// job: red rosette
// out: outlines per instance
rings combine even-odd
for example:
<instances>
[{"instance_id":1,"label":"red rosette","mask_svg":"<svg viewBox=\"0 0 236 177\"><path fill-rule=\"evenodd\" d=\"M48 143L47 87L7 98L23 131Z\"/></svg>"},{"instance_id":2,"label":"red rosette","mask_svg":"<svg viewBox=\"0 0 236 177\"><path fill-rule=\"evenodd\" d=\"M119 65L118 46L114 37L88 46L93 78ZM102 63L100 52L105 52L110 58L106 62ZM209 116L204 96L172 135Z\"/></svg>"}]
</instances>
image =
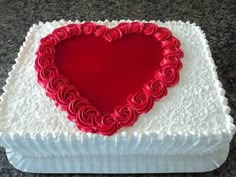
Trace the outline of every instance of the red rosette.
<instances>
[{"instance_id":1,"label":"red rosette","mask_svg":"<svg viewBox=\"0 0 236 177\"><path fill-rule=\"evenodd\" d=\"M143 33L146 35L153 35L155 32L156 34L156 32L158 28L158 26L152 23L144 23L144 28Z\"/></svg>"},{"instance_id":2,"label":"red rosette","mask_svg":"<svg viewBox=\"0 0 236 177\"><path fill-rule=\"evenodd\" d=\"M100 116L97 120L97 124L98 132L99 134L111 136L112 135L119 129L120 129L120 125L115 122L113 118L110 114L106 114L102 116Z\"/></svg>"},{"instance_id":3,"label":"red rosette","mask_svg":"<svg viewBox=\"0 0 236 177\"><path fill-rule=\"evenodd\" d=\"M117 123L123 127L124 126L131 126L135 123L138 118L138 114L127 105L123 106L119 106L115 107L113 115L114 119Z\"/></svg>"},{"instance_id":4,"label":"red rosette","mask_svg":"<svg viewBox=\"0 0 236 177\"><path fill-rule=\"evenodd\" d=\"M175 56L181 58L183 57L183 53L181 49L178 47L167 47L163 50L163 54L164 58L166 56Z\"/></svg>"},{"instance_id":5,"label":"red rosette","mask_svg":"<svg viewBox=\"0 0 236 177\"><path fill-rule=\"evenodd\" d=\"M164 83L160 80L149 80L144 86L144 92L148 95L152 97L152 98L156 100L160 100L162 98L167 95L167 87L165 83Z\"/></svg>"},{"instance_id":6,"label":"red rosette","mask_svg":"<svg viewBox=\"0 0 236 177\"><path fill-rule=\"evenodd\" d=\"M39 84L43 86L44 88L47 84L49 79L53 78L54 76L58 75L58 70L56 66L52 64L48 64L50 65L46 65L39 70L38 75L38 80Z\"/></svg>"},{"instance_id":7,"label":"red rosette","mask_svg":"<svg viewBox=\"0 0 236 177\"><path fill-rule=\"evenodd\" d=\"M45 46L53 47L54 46L58 44L59 42L59 38L53 34L49 34L49 35L41 39L40 42Z\"/></svg>"},{"instance_id":8,"label":"red rosette","mask_svg":"<svg viewBox=\"0 0 236 177\"><path fill-rule=\"evenodd\" d=\"M161 45L163 48L168 47L180 47L180 41L174 37L173 36L170 38L165 39L167 40L162 40L161 43Z\"/></svg>"},{"instance_id":9,"label":"red rosette","mask_svg":"<svg viewBox=\"0 0 236 177\"><path fill-rule=\"evenodd\" d=\"M67 110L67 108L70 102L77 98L79 95L79 94L75 87L71 85L66 85L66 86L59 88L55 96L55 98L56 106L60 107L63 110Z\"/></svg>"},{"instance_id":10,"label":"red rosette","mask_svg":"<svg viewBox=\"0 0 236 177\"><path fill-rule=\"evenodd\" d=\"M58 39L59 37L60 41L64 40L70 37L70 34L67 28L68 27L63 27L65 26L58 28L53 31L53 35L55 35Z\"/></svg>"},{"instance_id":11,"label":"red rosette","mask_svg":"<svg viewBox=\"0 0 236 177\"><path fill-rule=\"evenodd\" d=\"M97 120L100 115L99 111L94 107L90 105L86 105L86 106L81 107L78 112L76 116L76 121L77 127L81 130L85 131L86 132L93 132L93 133L98 131L97 126L96 120Z\"/></svg>"},{"instance_id":12,"label":"red rosette","mask_svg":"<svg viewBox=\"0 0 236 177\"><path fill-rule=\"evenodd\" d=\"M179 82L179 72L176 68L172 67L168 67L168 66L166 67L162 67L155 73L155 77L158 79L159 79L163 82L169 87L171 87L175 85Z\"/></svg>"},{"instance_id":13,"label":"red rosette","mask_svg":"<svg viewBox=\"0 0 236 177\"><path fill-rule=\"evenodd\" d=\"M36 53L37 56L42 55L54 55L55 53L55 47L53 46L47 46L46 44L42 43L41 43Z\"/></svg>"},{"instance_id":14,"label":"red rosette","mask_svg":"<svg viewBox=\"0 0 236 177\"><path fill-rule=\"evenodd\" d=\"M178 70L180 70L182 67L182 62L181 62L179 57L170 55L168 56L163 57L163 58L160 63L160 66L163 67L163 66L168 67L173 67L177 69Z\"/></svg>"},{"instance_id":15,"label":"red rosette","mask_svg":"<svg viewBox=\"0 0 236 177\"><path fill-rule=\"evenodd\" d=\"M120 23L118 26L118 27L123 34L128 34L132 32L132 27L130 23L122 22L124 23Z\"/></svg>"},{"instance_id":16,"label":"red rosette","mask_svg":"<svg viewBox=\"0 0 236 177\"><path fill-rule=\"evenodd\" d=\"M68 115L68 119L74 122L76 122L76 116L80 108L89 104L88 100L82 97L77 97L76 99L72 100L69 104L67 108Z\"/></svg>"},{"instance_id":17,"label":"red rosette","mask_svg":"<svg viewBox=\"0 0 236 177\"><path fill-rule=\"evenodd\" d=\"M172 37L172 33L166 28L162 27L159 27L158 30L154 35L155 37L158 41L170 39L168 38Z\"/></svg>"},{"instance_id":18,"label":"red rosette","mask_svg":"<svg viewBox=\"0 0 236 177\"><path fill-rule=\"evenodd\" d=\"M87 35L89 35L93 33L94 31L95 33L96 25L96 24L92 22L84 22L86 23L82 24L83 33Z\"/></svg>"},{"instance_id":19,"label":"red rosette","mask_svg":"<svg viewBox=\"0 0 236 177\"><path fill-rule=\"evenodd\" d=\"M142 32L144 27L143 23L139 22L132 22L131 24L132 30L131 28L132 32L133 33L141 33Z\"/></svg>"},{"instance_id":20,"label":"red rosette","mask_svg":"<svg viewBox=\"0 0 236 177\"><path fill-rule=\"evenodd\" d=\"M109 42L117 40L121 38L122 37L122 33L120 29L116 27L116 28L109 29L105 34L104 36L107 41Z\"/></svg>"},{"instance_id":21,"label":"red rosette","mask_svg":"<svg viewBox=\"0 0 236 177\"><path fill-rule=\"evenodd\" d=\"M35 69L38 71L42 68L46 66L46 65L50 65L54 63L55 56L51 54L42 54L38 55L35 61Z\"/></svg>"},{"instance_id":22,"label":"red rosette","mask_svg":"<svg viewBox=\"0 0 236 177\"><path fill-rule=\"evenodd\" d=\"M102 25L98 25L96 26L95 35L97 37L102 36L107 32L108 28L108 27Z\"/></svg>"},{"instance_id":23,"label":"red rosette","mask_svg":"<svg viewBox=\"0 0 236 177\"><path fill-rule=\"evenodd\" d=\"M153 106L154 102L152 98L145 94L144 92L140 91L138 92L137 92L128 96L127 101L128 105L139 114L148 112Z\"/></svg>"},{"instance_id":24,"label":"red rosette","mask_svg":"<svg viewBox=\"0 0 236 177\"><path fill-rule=\"evenodd\" d=\"M70 24L65 27L67 27L70 34L70 36L78 36L82 34L82 28L80 24Z\"/></svg>"},{"instance_id":25,"label":"red rosette","mask_svg":"<svg viewBox=\"0 0 236 177\"><path fill-rule=\"evenodd\" d=\"M46 95L49 97L54 99L57 92L60 88L64 87L69 84L68 80L63 76L61 75L57 75L55 76L50 79L49 80L46 86Z\"/></svg>"}]
</instances>

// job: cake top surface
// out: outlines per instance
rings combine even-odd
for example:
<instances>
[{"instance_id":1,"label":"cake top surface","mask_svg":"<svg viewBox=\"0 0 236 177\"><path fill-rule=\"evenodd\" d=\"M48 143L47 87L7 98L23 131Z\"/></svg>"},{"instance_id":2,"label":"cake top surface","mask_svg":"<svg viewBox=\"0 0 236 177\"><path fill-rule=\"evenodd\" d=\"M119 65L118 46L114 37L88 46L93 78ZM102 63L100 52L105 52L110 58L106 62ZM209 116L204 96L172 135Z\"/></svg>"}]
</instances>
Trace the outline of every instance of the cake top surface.
<instances>
[{"instance_id":1,"label":"cake top surface","mask_svg":"<svg viewBox=\"0 0 236 177\"><path fill-rule=\"evenodd\" d=\"M141 115L136 123L131 127L120 129L116 134L124 133L131 134L135 132L140 133L148 132L151 133L180 134L203 133L207 134L227 132L233 133L234 129L231 118L228 114L229 110L222 90L215 71L215 66L212 59L208 45L203 32L196 25L180 22L166 22L164 23L152 21L163 27L167 27L180 40L182 49L185 55L182 61L184 67L180 70L180 81L176 86L168 90L168 95L161 100L155 103L153 108L147 113ZM52 100L45 96L45 91L37 82L37 77L34 66L36 56L35 55L41 38L51 33L55 28L72 23L63 21L55 22L39 23L39 25L33 25L28 34L25 42L20 50L18 57L5 87L0 107L0 119L1 121L0 132L7 133L57 133L84 134L84 132L79 131L75 124L67 119L67 113L57 108ZM105 25L109 27L113 27L117 25L117 21L108 21L102 22L100 21L96 23Z\"/></svg>"}]
</instances>

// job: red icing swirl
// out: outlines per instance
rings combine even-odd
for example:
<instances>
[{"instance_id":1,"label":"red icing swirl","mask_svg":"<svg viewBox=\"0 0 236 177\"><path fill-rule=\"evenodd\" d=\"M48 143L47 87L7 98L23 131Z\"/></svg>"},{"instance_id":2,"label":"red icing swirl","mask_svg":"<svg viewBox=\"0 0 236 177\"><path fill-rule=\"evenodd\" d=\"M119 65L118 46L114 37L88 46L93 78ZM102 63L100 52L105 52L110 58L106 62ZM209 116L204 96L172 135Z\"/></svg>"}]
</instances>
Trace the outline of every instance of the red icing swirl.
<instances>
[{"instance_id":1,"label":"red icing swirl","mask_svg":"<svg viewBox=\"0 0 236 177\"><path fill-rule=\"evenodd\" d=\"M106 32L104 36L106 40L110 42L116 40L120 39L122 37L122 33L120 29L116 27L117 28L110 29Z\"/></svg>"},{"instance_id":2,"label":"red icing swirl","mask_svg":"<svg viewBox=\"0 0 236 177\"><path fill-rule=\"evenodd\" d=\"M132 22L131 25L132 29L132 33L141 33L142 32L144 27L143 23L139 22Z\"/></svg>"},{"instance_id":3,"label":"red icing swirl","mask_svg":"<svg viewBox=\"0 0 236 177\"><path fill-rule=\"evenodd\" d=\"M145 22L144 27L143 33L146 35L152 35L157 31L158 27L158 26L152 23L146 23Z\"/></svg>"},{"instance_id":4,"label":"red icing swirl","mask_svg":"<svg viewBox=\"0 0 236 177\"><path fill-rule=\"evenodd\" d=\"M61 28L58 28L53 31L53 35L54 35L61 40L61 41L66 39L70 37L70 33L68 32L68 28L64 27L59 27Z\"/></svg>"},{"instance_id":5,"label":"red icing swirl","mask_svg":"<svg viewBox=\"0 0 236 177\"><path fill-rule=\"evenodd\" d=\"M120 125L116 123L113 117L109 114L105 114L105 115L99 117L98 122L97 120L98 133L104 135L109 135L109 136L114 134L119 128L120 130Z\"/></svg>"},{"instance_id":6,"label":"red icing swirl","mask_svg":"<svg viewBox=\"0 0 236 177\"><path fill-rule=\"evenodd\" d=\"M148 95L155 99L155 100L159 100L163 97L167 95L167 86L160 80L151 80L147 82L144 86L144 92Z\"/></svg>"},{"instance_id":7,"label":"red icing swirl","mask_svg":"<svg viewBox=\"0 0 236 177\"><path fill-rule=\"evenodd\" d=\"M84 34L88 35L93 33L94 32L96 28L96 24L92 22L86 22L82 25Z\"/></svg>"},{"instance_id":8,"label":"red icing swirl","mask_svg":"<svg viewBox=\"0 0 236 177\"><path fill-rule=\"evenodd\" d=\"M46 95L51 98L54 98L57 92L60 88L65 86L69 83L67 79L63 76L62 75L58 75L54 77L53 77L50 79L49 80L46 87Z\"/></svg>"},{"instance_id":9,"label":"red icing swirl","mask_svg":"<svg viewBox=\"0 0 236 177\"><path fill-rule=\"evenodd\" d=\"M43 67L54 63L54 60L55 56L50 54L44 54L40 55L36 58L35 63L35 69L38 70L39 70Z\"/></svg>"},{"instance_id":10,"label":"red icing swirl","mask_svg":"<svg viewBox=\"0 0 236 177\"><path fill-rule=\"evenodd\" d=\"M178 70L172 67L164 66L155 73L156 78L160 79L162 81L167 84L168 87L171 87L177 84L179 80L179 74Z\"/></svg>"},{"instance_id":11,"label":"red icing swirl","mask_svg":"<svg viewBox=\"0 0 236 177\"><path fill-rule=\"evenodd\" d=\"M76 123L78 128L86 132L97 132L97 120L100 115L99 111L94 107L90 105L86 105L86 106L81 107L78 112L76 116Z\"/></svg>"},{"instance_id":12,"label":"red icing swirl","mask_svg":"<svg viewBox=\"0 0 236 177\"><path fill-rule=\"evenodd\" d=\"M171 55L163 57L162 61L160 62L160 66L163 67L163 66L168 67L173 67L177 69L178 70L182 68L182 62L181 62L179 57L175 56L172 56Z\"/></svg>"},{"instance_id":13,"label":"red icing swirl","mask_svg":"<svg viewBox=\"0 0 236 177\"><path fill-rule=\"evenodd\" d=\"M55 53L55 48L52 46L47 46L46 44L42 43L39 47L36 53L36 55L39 55L37 56L42 55L54 55Z\"/></svg>"},{"instance_id":14,"label":"red icing swirl","mask_svg":"<svg viewBox=\"0 0 236 177\"><path fill-rule=\"evenodd\" d=\"M171 36L172 38L172 34L167 28L159 27L159 28L155 34L153 35L155 36L157 40L161 41L162 40L166 40L170 38Z\"/></svg>"},{"instance_id":15,"label":"red icing swirl","mask_svg":"<svg viewBox=\"0 0 236 177\"><path fill-rule=\"evenodd\" d=\"M52 34L50 34L40 40L40 45L36 53L37 57L35 61L35 66L38 76L38 81L46 90L46 95L54 100L57 106L68 112L68 119L76 123L78 128L83 131L97 133L104 135L113 135L119 128L126 126L132 126L137 120L139 115L147 112L153 107L154 101L158 101L167 94L167 87L171 87L178 83L179 79L179 71L182 67L181 58L183 57L183 53L180 47L180 41L174 37L167 28L159 27L155 24L151 23L131 22L120 23L117 27L109 29L109 28L103 25L97 25L92 22L86 22L82 24L71 24L55 29ZM124 36L132 33L141 33L152 36L161 44L162 50L162 58L159 66L156 70L154 75L155 79L151 79L147 81L139 92L131 93L124 104L125 105L115 106L113 113L109 113L101 114L96 108L91 105L87 99L80 97L80 96L76 88L72 86L68 80L63 76L59 74L57 67L55 64L55 46L62 41L73 36L86 35L93 35L97 37L102 37L109 42L120 39Z\"/></svg>"},{"instance_id":16,"label":"red icing swirl","mask_svg":"<svg viewBox=\"0 0 236 177\"><path fill-rule=\"evenodd\" d=\"M77 90L74 86L68 85L65 86L60 88L59 87L58 91L55 96L56 106L60 107L63 110L67 110L67 108L70 102L75 99L79 96L79 94Z\"/></svg>"},{"instance_id":17,"label":"red icing swirl","mask_svg":"<svg viewBox=\"0 0 236 177\"><path fill-rule=\"evenodd\" d=\"M107 32L108 28L105 26L101 25L97 25L95 33L95 36L100 37L98 36L102 36Z\"/></svg>"},{"instance_id":18,"label":"red icing swirl","mask_svg":"<svg viewBox=\"0 0 236 177\"><path fill-rule=\"evenodd\" d=\"M115 120L117 121L119 125L124 126L132 126L136 121L138 117L138 114L128 106L126 105L124 106L117 106L114 111L113 115Z\"/></svg>"},{"instance_id":19,"label":"red icing swirl","mask_svg":"<svg viewBox=\"0 0 236 177\"><path fill-rule=\"evenodd\" d=\"M130 23L127 23L123 22L125 23L120 23L118 26L118 27L123 34L128 34L132 32L132 27Z\"/></svg>"},{"instance_id":20,"label":"red icing swirl","mask_svg":"<svg viewBox=\"0 0 236 177\"><path fill-rule=\"evenodd\" d=\"M49 79L57 75L58 75L58 70L56 66L57 65L50 64L48 65L46 65L43 67L41 69L38 73L38 80L39 84L40 84L44 87L46 86Z\"/></svg>"},{"instance_id":21,"label":"red icing swirl","mask_svg":"<svg viewBox=\"0 0 236 177\"><path fill-rule=\"evenodd\" d=\"M174 37L170 37L172 38L167 38L167 39L162 41L161 44L161 45L163 48L168 47L180 47L180 41Z\"/></svg>"},{"instance_id":22,"label":"red icing swirl","mask_svg":"<svg viewBox=\"0 0 236 177\"><path fill-rule=\"evenodd\" d=\"M140 114L141 113L145 113L149 111L153 106L154 103L152 98L147 95L143 92L139 91L141 92L137 92L128 96L127 101L129 106L138 113Z\"/></svg>"},{"instance_id":23,"label":"red icing swirl","mask_svg":"<svg viewBox=\"0 0 236 177\"><path fill-rule=\"evenodd\" d=\"M166 48L165 48L163 52L163 56L176 56L180 58L184 57L183 56L183 53L180 48L176 47L168 47Z\"/></svg>"},{"instance_id":24,"label":"red icing swirl","mask_svg":"<svg viewBox=\"0 0 236 177\"><path fill-rule=\"evenodd\" d=\"M53 47L54 46L57 44L59 43L57 42L61 41L53 34L49 34L49 35L41 39L40 42L45 46Z\"/></svg>"},{"instance_id":25,"label":"red icing swirl","mask_svg":"<svg viewBox=\"0 0 236 177\"><path fill-rule=\"evenodd\" d=\"M79 97L75 99L70 102L67 109L68 115L68 119L74 122L76 122L76 116L80 108L89 104L88 100L84 98L80 97Z\"/></svg>"},{"instance_id":26,"label":"red icing swirl","mask_svg":"<svg viewBox=\"0 0 236 177\"><path fill-rule=\"evenodd\" d=\"M82 30L81 25L77 24L71 24L67 25L68 30L70 34L70 36L78 36L82 34Z\"/></svg>"}]
</instances>

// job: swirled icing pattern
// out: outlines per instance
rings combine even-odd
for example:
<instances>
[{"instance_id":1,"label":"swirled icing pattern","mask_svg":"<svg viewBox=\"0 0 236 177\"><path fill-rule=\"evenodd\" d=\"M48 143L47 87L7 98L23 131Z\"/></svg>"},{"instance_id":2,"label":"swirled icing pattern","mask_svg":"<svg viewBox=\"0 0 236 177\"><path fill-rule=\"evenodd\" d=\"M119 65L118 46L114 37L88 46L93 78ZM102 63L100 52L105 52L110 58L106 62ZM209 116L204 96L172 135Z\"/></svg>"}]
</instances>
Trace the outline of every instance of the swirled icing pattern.
<instances>
[{"instance_id":1,"label":"swirled icing pattern","mask_svg":"<svg viewBox=\"0 0 236 177\"><path fill-rule=\"evenodd\" d=\"M74 122L76 122L76 116L78 111L80 107L84 107L84 106L88 105L88 100L82 97L79 97L75 99L70 102L67 109L68 115L68 119L69 119Z\"/></svg>"},{"instance_id":2,"label":"swirled icing pattern","mask_svg":"<svg viewBox=\"0 0 236 177\"><path fill-rule=\"evenodd\" d=\"M70 34L70 36L78 36L82 33L82 29L80 25L74 24L71 24L67 25L67 28Z\"/></svg>"},{"instance_id":3,"label":"swirled icing pattern","mask_svg":"<svg viewBox=\"0 0 236 177\"><path fill-rule=\"evenodd\" d=\"M36 53L37 57L35 63L35 68L38 74L38 83L46 89L46 95L55 101L55 104L63 110L67 111L68 115L68 119L74 122L80 130L105 135L113 135L116 131L122 127L132 126L137 120L140 114L148 112L153 106L155 101L157 101L167 95L167 88L176 85L179 80L179 71L182 67L181 58L183 57L183 53L180 47L180 43L178 39L172 36L172 33L166 28L160 27L153 23L127 22L118 24L118 26L109 29L108 27L102 25L98 25L92 22L87 22L80 24L71 24L56 29L49 35L41 39L39 47ZM138 88L139 91L133 92L130 93L125 103L114 107L113 111L104 113L100 112L98 108L92 105L89 100L83 97L79 94L79 89L72 85L69 78L68 79L60 73L55 62L55 58L56 46L63 41L74 36L78 36L89 35L97 37L101 37L109 43L120 40L126 36L133 34L141 34L141 33L148 37L151 36L161 45L162 57L159 65L151 78L144 83L142 88Z\"/></svg>"},{"instance_id":4,"label":"swirled icing pattern","mask_svg":"<svg viewBox=\"0 0 236 177\"><path fill-rule=\"evenodd\" d=\"M39 70L38 75L38 82L45 87L47 84L47 83L49 80L50 79L55 76L58 75L58 70L56 66L57 65L49 64L47 65L46 65Z\"/></svg>"},{"instance_id":5,"label":"swirled icing pattern","mask_svg":"<svg viewBox=\"0 0 236 177\"><path fill-rule=\"evenodd\" d=\"M167 87L165 83L160 80L156 80L158 79L154 80L150 80L145 84L144 88L144 92L148 95L152 97L152 98L156 100L160 100L163 97L167 95Z\"/></svg>"},{"instance_id":6,"label":"swirled icing pattern","mask_svg":"<svg viewBox=\"0 0 236 177\"><path fill-rule=\"evenodd\" d=\"M138 117L137 112L132 109L128 106L124 105L126 106L117 106L114 112L114 116L113 116L115 120L119 125L124 126L132 126L136 121Z\"/></svg>"},{"instance_id":7,"label":"swirled icing pattern","mask_svg":"<svg viewBox=\"0 0 236 177\"><path fill-rule=\"evenodd\" d=\"M63 76L61 75L57 75L57 76L50 78L46 86L46 92L47 96L49 96L51 98L55 98L55 96L57 93L58 89L67 85L68 84L68 80Z\"/></svg>"},{"instance_id":8,"label":"swirled icing pattern","mask_svg":"<svg viewBox=\"0 0 236 177\"><path fill-rule=\"evenodd\" d=\"M77 90L74 86L68 85L64 86L59 88L57 94L56 92L55 101L57 106L61 107L62 110L67 110L67 106L68 107L70 102L77 98L79 95L78 91Z\"/></svg>"},{"instance_id":9,"label":"swirled icing pattern","mask_svg":"<svg viewBox=\"0 0 236 177\"><path fill-rule=\"evenodd\" d=\"M94 107L89 105L85 105L87 106L82 106L79 110L76 117L76 123L79 129L80 129L86 132L97 132L97 119L100 115L99 111Z\"/></svg>"}]
</instances>

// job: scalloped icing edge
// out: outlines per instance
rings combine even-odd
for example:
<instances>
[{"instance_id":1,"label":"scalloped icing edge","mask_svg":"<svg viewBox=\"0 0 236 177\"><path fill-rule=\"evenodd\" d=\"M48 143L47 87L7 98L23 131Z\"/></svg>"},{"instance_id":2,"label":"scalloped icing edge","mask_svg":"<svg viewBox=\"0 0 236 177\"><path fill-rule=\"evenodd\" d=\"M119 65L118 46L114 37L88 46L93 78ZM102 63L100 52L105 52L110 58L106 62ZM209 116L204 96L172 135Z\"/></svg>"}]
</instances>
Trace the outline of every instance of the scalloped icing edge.
<instances>
[{"instance_id":1,"label":"scalloped icing edge","mask_svg":"<svg viewBox=\"0 0 236 177\"><path fill-rule=\"evenodd\" d=\"M211 71L213 72L216 82L216 88L218 92L223 110L224 111L227 123L227 128L221 131L213 132L193 132L195 131L184 133L180 131L176 133L172 134L169 132L148 132L142 133L138 132L134 132L128 136L134 137L138 137L139 141L143 136L149 136L151 135L155 137L163 137L171 135L174 136L181 136L186 137L193 136L203 138L211 133L211 137L214 139L218 137L223 137L227 138L229 144L233 136L236 131L236 127L233 123L233 119L230 115L230 109L227 104L228 102L225 96L225 91L222 87L222 85L218 78L214 61L211 55L210 49L205 34L201 29L201 28L194 23L187 21L186 24L192 25L194 27L199 31L202 36L203 34L204 45L206 45L208 56L208 60L211 66ZM81 139L94 137L101 137L101 135L96 135L98 134L93 135L90 133L82 134L78 133L74 134L62 133L63 134L50 133L46 134L38 133L19 133L15 134L0 132L0 144L4 144L3 141L7 139L14 139L13 136L18 136L24 139L34 139L35 137L42 140L46 137L52 137L60 139L61 136L68 137L68 140L75 136L77 138ZM6 80L6 84L3 88L4 93L0 97L1 102L0 103L0 113L1 109L5 96L6 97L8 91L9 83L12 82L12 74L16 68L20 66L18 61L19 57L23 54L24 49L27 45L28 39L31 35L31 34L37 26L49 23L56 23L61 25L65 25L67 23L82 23L86 21L74 20L76 21L67 21L63 20L57 21L55 20L51 22L47 22L43 23L40 20L38 24L33 24L29 31L28 31L24 42L19 51L18 56L15 60L16 63L12 66L12 70L8 74L9 77ZM114 20L110 21L106 19L107 20L101 21L93 21L91 22L107 24L106 23L128 22L135 21L148 22L159 23L157 24L163 23L186 23L179 20L180 21L166 21L164 22L152 20L148 21L142 20L129 20L131 19L123 20L118 20L120 21ZM117 139L120 136L124 138L127 138L128 133L124 132L120 135L116 135L116 134L111 137L102 136L103 139L113 138Z\"/></svg>"}]
</instances>

